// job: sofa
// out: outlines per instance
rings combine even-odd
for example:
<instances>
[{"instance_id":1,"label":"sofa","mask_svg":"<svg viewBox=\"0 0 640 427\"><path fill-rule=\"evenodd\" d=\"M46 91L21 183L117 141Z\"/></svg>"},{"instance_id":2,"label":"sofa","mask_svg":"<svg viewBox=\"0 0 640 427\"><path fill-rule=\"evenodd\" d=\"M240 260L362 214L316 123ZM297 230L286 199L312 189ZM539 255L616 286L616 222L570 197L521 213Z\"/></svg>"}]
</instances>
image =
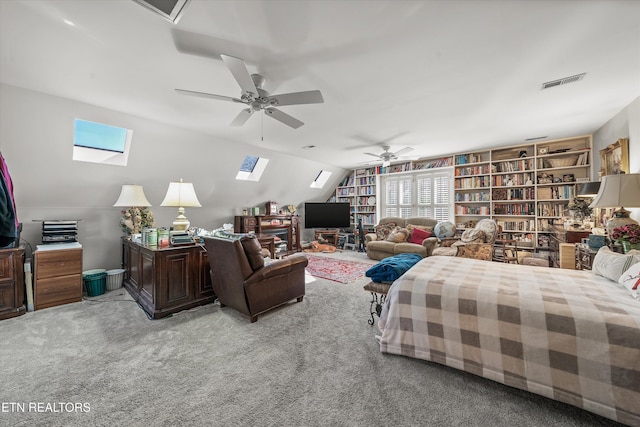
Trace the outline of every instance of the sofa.
<instances>
[{"instance_id":1,"label":"sofa","mask_svg":"<svg viewBox=\"0 0 640 427\"><path fill-rule=\"evenodd\" d=\"M430 256L433 249L437 243L437 239L429 240L427 235L432 234L434 226L438 223L435 219L420 217L409 218L389 217L381 219L376 227L374 233L369 233L365 235L365 247L367 256L371 259L379 260L402 253L413 253L418 254L424 258ZM415 229L419 230L414 233Z\"/></svg>"},{"instance_id":2,"label":"sofa","mask_svg":"<svg viewBox=\"0 0 640 427\"><path fill-rule=\"evenodd\" d=\"M301 303L305 294L305 268L309 261L303 253L295 253L283 259L271 261L266 265L261 246L255 235L233 235L225 237L204 237L210 268L213 290L222 307L228 306L250 317L251 323L256 322L259 315L295 299Z\"/></svg>"}]
</instances>

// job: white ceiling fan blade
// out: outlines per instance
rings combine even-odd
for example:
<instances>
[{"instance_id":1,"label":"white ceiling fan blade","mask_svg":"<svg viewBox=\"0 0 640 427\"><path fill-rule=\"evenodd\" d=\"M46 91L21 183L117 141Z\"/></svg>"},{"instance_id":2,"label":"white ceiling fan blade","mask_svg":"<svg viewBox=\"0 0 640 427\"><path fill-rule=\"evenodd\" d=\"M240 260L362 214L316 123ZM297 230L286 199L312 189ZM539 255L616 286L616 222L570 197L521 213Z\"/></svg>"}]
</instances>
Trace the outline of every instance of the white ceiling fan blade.
<instances>
[{"instance_id":1,"label":"white ceiling fan blade","mask_svg":"<svg viewBox=\"0 0 640 427\"><path fill-rule=\"evenodd\" d=\"M406 147L392 154L396 155L394 156L399 156L405 153L412 151L414 149L411 147Z\"/></svg>"},{"instance_id":2,"label":"white ceiling fan blade","mask_svg":"<svg viewBox=\"0 0 640 427\"><path fill-rule=\"evenodd\" d=\"M314 90L312 91L308 91L291 93L283 94L273 95L268 98L271 100L275 100L274 106L296 105L303 104L323 103L324 100L320 91L318 90Z\"/></svg>"},{"instance_id":3,"label":"white ceiling fan blade","mask_svg":"<svg viewBox=\"0 0 640 427\"><path fill-rule=\"evenodd\" d=\"M264 110L266 114L279 121L295 129L301 127L304 123L285 113L277 109L273 108L268 108Z\"/></svg>"},{"instance_id":4,"label":"white ceiling fan blade","mask_svg":"<svg viewBox=\"0 0 640 427\"><path fill-rule=\"evenodd\" d=\"M242 90L243 94L249 92L258 97L258 91L249 73L243 60L235 57L224 55L220 56L230 71Z\"/></svg>"},{"instance_id":5,"label":"white ceiling fan blade","mask_svg":"<svg viewBox=\"0 0 640 427\"><path fill-rule=\"evenodd\" d=\"M370 153L366 152L368 153L364 153L364 154L372 156L378 158L382 159L382 156L376 154Z\"/></svg>"},{"instance_id":6,"label":"white ceiling fan blade","mask_svg":"<svg viewBox=\"0 0 640 427\"><path fill-rule=\"evenodd\" d=\"M249 108L240 111L239 113L232 122L230 126L241 126L245 124L246 122L250 117L253 111Z\"/></svg>"},{"instance_id":7,"label":"white ceiling fan blade","mask_svg":"<svg viewBox=\"0 0 640 427\"><path fill-rule=\"evenodd\" d=\"M243 101L239 99L231 97L213 94L207 93L188 90L179 89L175 89L176 92L182 94L191 96L208 98L242 103Z\"/></svg>"}]
</instances>

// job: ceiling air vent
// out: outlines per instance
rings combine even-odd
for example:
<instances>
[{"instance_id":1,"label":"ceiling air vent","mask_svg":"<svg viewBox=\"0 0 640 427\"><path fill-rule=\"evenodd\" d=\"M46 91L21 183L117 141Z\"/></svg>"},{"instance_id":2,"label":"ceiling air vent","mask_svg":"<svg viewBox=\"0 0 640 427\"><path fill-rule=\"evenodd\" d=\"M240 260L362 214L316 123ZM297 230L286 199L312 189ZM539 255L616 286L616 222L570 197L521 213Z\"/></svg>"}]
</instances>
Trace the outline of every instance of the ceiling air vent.
<instances>
[{"instance_id":1,"label":"ceiling air vent","mask_svg":"<svg viewBox=\"0 0 640 427\"><path fill-rule=\"evenodd\" d=\"M587 73L582 73L580 74L556 80L543 83L541 89L545 89L555 87L557 86L566 84L576 82L582 79L586 74Z\"/></svg>"},{"instance_id":2,"label":"ceiling air vent","mask_svg":"<svg viewBox=\"0 0 640 427\"><path fill-rule=\"evenodd\" d=\"M132 0L135 2L156 13L175 24L177 24L183 12L190 0Z\"/></svg>"}]
</instances>

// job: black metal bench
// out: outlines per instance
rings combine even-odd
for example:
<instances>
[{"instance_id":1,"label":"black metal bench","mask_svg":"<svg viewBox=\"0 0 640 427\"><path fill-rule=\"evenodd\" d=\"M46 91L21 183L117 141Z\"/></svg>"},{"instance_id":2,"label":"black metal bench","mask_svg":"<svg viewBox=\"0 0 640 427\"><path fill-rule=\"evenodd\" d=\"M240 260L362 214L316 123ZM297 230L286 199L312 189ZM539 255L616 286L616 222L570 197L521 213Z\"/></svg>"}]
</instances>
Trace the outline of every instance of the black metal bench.
<instances>
[{"instance_id":1,"label":"black metal bench","mask_svg":"<svg viewBox=\"0 0 640 427\"><path fill-rule=\"evenodd\" d=\"M372 297L370 305L371 318L367 321L371 325L375 325L375 320L374 313L379 318L382 310L382 306L386 300L386 296L391 285L391 284L372 282L370 282L364 286L364 290L371 292Z\"/></svg>"}]
</instances>

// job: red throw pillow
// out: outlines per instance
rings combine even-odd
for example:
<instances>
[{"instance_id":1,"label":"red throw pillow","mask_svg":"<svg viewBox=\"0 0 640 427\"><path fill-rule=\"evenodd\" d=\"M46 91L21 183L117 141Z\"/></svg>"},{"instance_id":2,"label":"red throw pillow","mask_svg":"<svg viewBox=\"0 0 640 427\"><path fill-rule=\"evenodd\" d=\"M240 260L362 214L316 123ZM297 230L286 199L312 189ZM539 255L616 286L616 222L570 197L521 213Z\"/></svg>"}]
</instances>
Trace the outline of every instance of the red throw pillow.
<instances>
[{"instance_id":1,"label":"red throw pillow","mask_svg":"<svg viewBox=\"0 0 640 427\"><path fill-rule=\"evenodd\" d=\"M412 232L408 241L411 243L420 244L422 244L423 240L427 238L432 236L432 233L429 232L418 228L414 228Z\"/></svg>"}]
</instances>

